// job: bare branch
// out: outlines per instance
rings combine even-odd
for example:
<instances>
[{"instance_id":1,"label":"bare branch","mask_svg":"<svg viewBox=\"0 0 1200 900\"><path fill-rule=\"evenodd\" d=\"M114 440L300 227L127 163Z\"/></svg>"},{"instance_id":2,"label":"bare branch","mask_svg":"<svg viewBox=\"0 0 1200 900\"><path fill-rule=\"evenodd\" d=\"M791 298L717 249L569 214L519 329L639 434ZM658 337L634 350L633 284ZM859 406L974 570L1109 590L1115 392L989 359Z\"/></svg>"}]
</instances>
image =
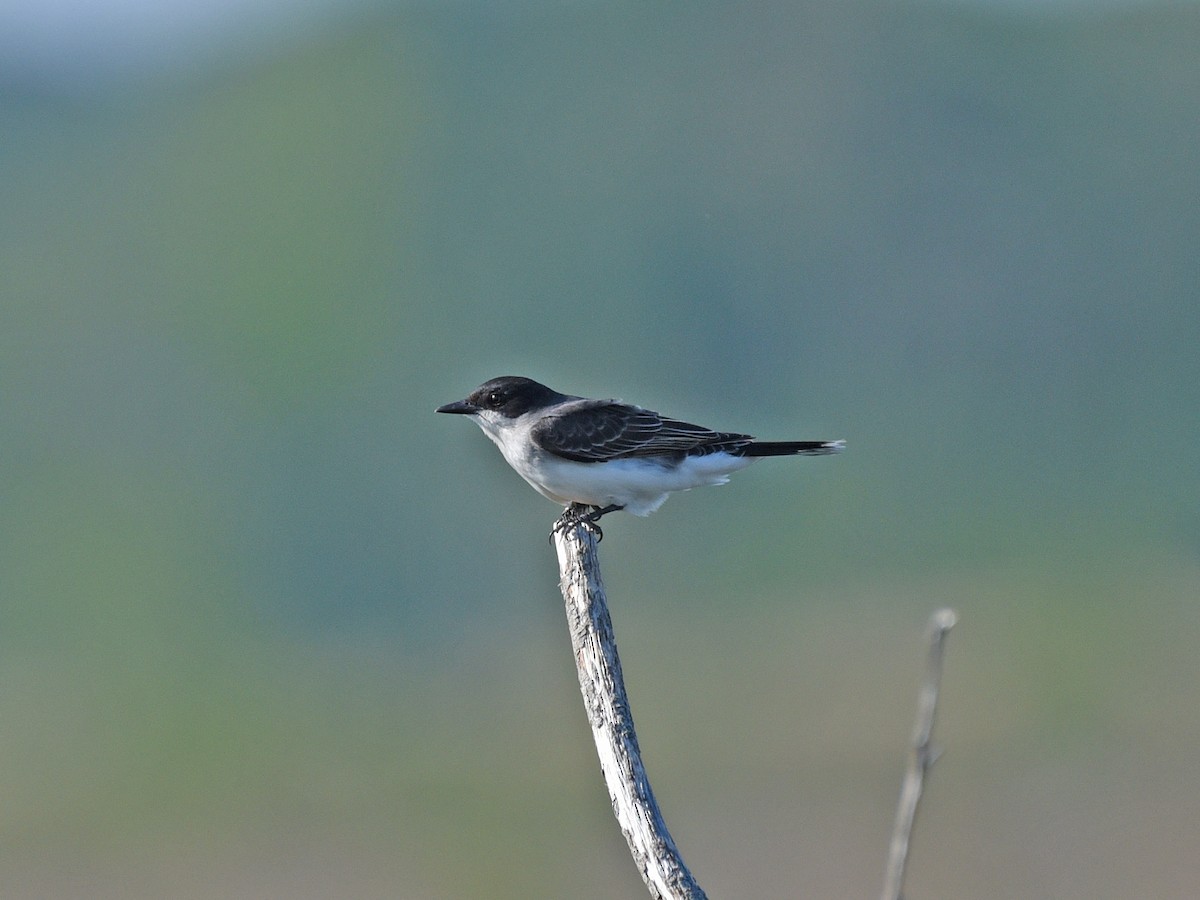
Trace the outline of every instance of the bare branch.
<instances>
[{"instance_id":1,"label":"bare branch","mask_svg":"<svg viewBox=\"0 0 1200 900\"><path fill-rule=\"evenodd\" d=\"M926 670L919 690L917 714L909 763L903 782L892 836L882 895L882 900L901 900L906 862L917 809L922 793L925 775L940 754L930 746L942 673L945 636L957 621L954 610L943 608L934 613L929 624L929 651Z\"/></svg>"},{"instance_id":2,"label":"bare branch","mask_svg":"<svg viewBox=\"0 0 1200 900\"><path fill-rule=\"evenodd\" d=\"M705 900L705 895L686 867L662 817L642 763L598 565L596 536L588 527L578 524L556 529L552 534L559 561L561 584L583 699L615 814L635 862L655 900Z\"/></svg>"}]
</instances>

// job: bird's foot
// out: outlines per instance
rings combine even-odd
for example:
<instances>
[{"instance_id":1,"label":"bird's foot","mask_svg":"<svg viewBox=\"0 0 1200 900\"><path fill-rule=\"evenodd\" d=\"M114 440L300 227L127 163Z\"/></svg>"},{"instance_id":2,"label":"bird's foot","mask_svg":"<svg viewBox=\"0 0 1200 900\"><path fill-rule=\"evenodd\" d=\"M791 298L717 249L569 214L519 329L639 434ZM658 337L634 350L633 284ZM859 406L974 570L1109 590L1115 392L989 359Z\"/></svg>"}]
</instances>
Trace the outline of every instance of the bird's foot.
<instances>
[{"instance_id":1,"label":"bird's foot","mask_svg":"<svg viewBox=\"0 0 1200 900\"><path fill-rule=\"evenodd\" d=\"M621 505L611 504L605 507L595 506L572 502L555 522L550 535L551 542L556 533L565 532L566 529L581 525L594 533L598 542L603 541L603 531L597 523L600 518L607 513L616 511L625 508Z\"/></svg>"},{"instance_id":2,"label":"bird's foot","mask_svg":"<svg viewBox=\"0 0 1200 900\"><path fill-rule=\"evenodd\" d=\"M563 512L555 521L550 533L549 538L552 544L556 534L563 533L578 525L583 525L596 532L598 541L602 539L602 533L590 518L592 508L583 504L573 502L566 507Z\"/></svg>"}]
</instances>

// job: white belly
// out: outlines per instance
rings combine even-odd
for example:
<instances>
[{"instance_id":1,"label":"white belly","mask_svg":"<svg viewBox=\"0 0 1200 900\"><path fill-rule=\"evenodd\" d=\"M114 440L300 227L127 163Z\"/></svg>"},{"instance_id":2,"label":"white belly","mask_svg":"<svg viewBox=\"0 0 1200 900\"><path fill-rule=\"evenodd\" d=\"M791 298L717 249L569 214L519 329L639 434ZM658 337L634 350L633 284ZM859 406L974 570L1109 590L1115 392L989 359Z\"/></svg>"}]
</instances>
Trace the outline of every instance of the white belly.
<instances>
[{"instance_id":1,"label":"white belly","mask_svg":"<svg viewBox=\"0 0 1200 900\"><path fill-rule=\"evenodd\" d=\"M720 453L697 457L688 457L675 464L660 464L644 458L630 458L597 463L583 463L544 456L531 467L514 465L518 472L546 497L564 505L573 502L602 507L612 505L620 506L637 515L648 515L660 506L670 493L707 485L724 484L731 473L749 465L755 460Z\"/></svg>"}]
</instances>

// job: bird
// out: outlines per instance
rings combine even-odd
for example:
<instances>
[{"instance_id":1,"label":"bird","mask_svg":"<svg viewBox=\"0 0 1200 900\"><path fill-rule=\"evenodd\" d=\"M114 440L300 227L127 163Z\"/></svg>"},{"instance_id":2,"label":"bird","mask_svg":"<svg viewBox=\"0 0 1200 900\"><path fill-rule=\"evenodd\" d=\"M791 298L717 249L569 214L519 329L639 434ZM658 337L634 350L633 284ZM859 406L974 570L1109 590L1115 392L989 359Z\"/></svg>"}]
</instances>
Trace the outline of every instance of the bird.
<instances>
[{"instance_id":1,"label":"bird","mask_svg":"<svg viewBox=\"0 0 1200 900\"><path fill-rule=\"evenodd\" d=\"M716 431L613 399L593 399L560 393L528 377L500 376L484 382L464 399L437 407L436 413L468 415L498 447L508 464L541 495L566 508L556 523L555 531L577 523L591 526L602 535L596 523L603 516L621 509L638 516L648 516L660 507L671 493L702 486L724 484L731 474L764 457L830 455L844 450L846 441L758 441L750 434Z\"/></svg>"}]
</instances>

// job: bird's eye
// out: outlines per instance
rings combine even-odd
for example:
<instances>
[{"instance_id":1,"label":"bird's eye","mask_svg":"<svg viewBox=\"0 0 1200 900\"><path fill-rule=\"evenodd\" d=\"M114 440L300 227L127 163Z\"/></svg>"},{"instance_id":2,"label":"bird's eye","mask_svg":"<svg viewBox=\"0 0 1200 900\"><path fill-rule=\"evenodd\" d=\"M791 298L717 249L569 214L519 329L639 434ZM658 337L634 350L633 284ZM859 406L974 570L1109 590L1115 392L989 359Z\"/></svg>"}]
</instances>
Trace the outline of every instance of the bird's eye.
<instances>
[{"instance_id":1,"label":"bird's eye","mask_svg":"<svg viewBox=\"0 0 1200 900\"><path fill-rule=\"evenodd\" d=\"M500 407L503 403L503 399L501 393L497 391L491 391L487 397L487 402L490 407Z\"/></svg>"}]
</instances>

